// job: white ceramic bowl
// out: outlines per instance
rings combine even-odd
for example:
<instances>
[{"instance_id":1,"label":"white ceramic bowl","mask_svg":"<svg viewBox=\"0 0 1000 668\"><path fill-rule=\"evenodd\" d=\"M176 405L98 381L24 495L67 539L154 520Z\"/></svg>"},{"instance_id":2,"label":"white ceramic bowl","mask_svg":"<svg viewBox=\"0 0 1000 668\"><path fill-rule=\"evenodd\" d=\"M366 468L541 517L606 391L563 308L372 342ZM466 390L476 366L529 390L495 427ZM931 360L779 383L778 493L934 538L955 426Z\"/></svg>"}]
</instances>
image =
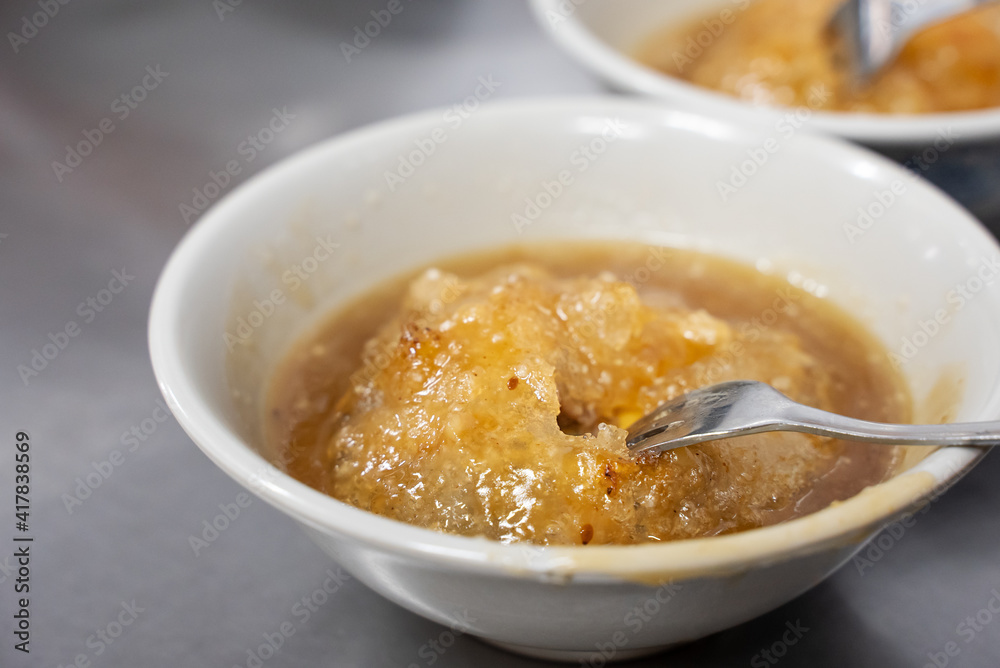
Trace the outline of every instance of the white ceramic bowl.
<instances>
[{"instance_id":1,"label":"white ceramic bowl","mask_svg":"<svg viewBox=\"0 0 1000 668\"><path fill-rule=\"evenodd\" d=\"M790 110L756 106L664 74L630 57L645 38L665 27L727 11L735 19L751 0L530 0L537 19L557 43L616 90L656 97L675 107L736 121L755 119L777 125ZM1000 216L1000 192L995 185L1000 178L1000 108L970 112L915 115L891 115L809 111L802 127L863 143L918 171L982 217Z\"/></svg>"},{"instance_id":2,"label":"white ceramic bowl","mask_svg":"<svg viewBox=\"0 0 1000 668\"><path fill-rule=\"evenodd\" d=\"M767 130L747 125L737 126L636 101L580 98L513 102L488 106L459 123L439 110L368 127L309 149L245 183L211 209L175 250L156 288L149 325L152 363L164 396L187 433L222 470L295 519L342 566L382 595L442 624L466 623L471 634L520 651L553 658L626 657L704 636L771 610L816 584L858 550L883 524L966 471L985 451L966 448L911 452L908 471L846 502L792 522L734 535L651 545L536 548L437 533L367 513L319 493L271 467L259 433L260 394L274 363L301 330L320 314L396 273L453 253L520 242L572 239L632 239L699 249L769 268L849 309L895 351L905 337L919 346L904 366L922 419L940 418L942 387L957 388L948 398L955 420L996 419L1000 409L1000 283L972 279L1000 255L993 239L951 201L875 154L832 140L804 135L791 139L740 189L723 202L716 185L758 145ZM892 189L903 189L854 243L848 241L844 226ZM536 201L542 213L520 231L511 218L527 208L526 200ZM563 169L574 182L555 198L540 196ZM939 308L953 310L933 336L918 334ZM959 284L977 290L957 312L947 297ZM306 273L295 288L287 272L294 266Z\"/></svg>"}]
</instances>

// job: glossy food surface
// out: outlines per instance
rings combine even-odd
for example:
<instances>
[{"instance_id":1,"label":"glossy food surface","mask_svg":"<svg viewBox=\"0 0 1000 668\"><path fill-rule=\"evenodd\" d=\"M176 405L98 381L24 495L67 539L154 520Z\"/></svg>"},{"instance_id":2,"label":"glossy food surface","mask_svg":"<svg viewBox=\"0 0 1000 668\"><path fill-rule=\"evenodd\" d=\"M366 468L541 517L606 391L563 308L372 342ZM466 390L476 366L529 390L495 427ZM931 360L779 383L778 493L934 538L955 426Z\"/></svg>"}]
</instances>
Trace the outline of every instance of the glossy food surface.
<instances>
[{"instance_id":1,"label":"glossy food surface","mask_svg":"<svg viewBox=\"0 0 1000 668\"><path fill-rule=\"evenodd\" d=\"M829 304L778 279L721 260L664 249L614 244L601 248L527 248L440 264L351 305L296 344L274 378L265 418L269 437L292 475L337 498L372 512L441 531L540 544L632 543L713 535L766 525L821 508L885 478L892 465L894 451L793 433L770 433L633 458L625 451L625 426L659 404L692 388L726 380L749 378L768 382L800 402L872 420L906 421L910 402L886 355L857 326Z\"/></svg>"},{"instance_id":2,"label":"glossy food surface","mask_svg":"<svg viewBox=\"0 0 1000 668\"><path fill-rule=\"evenodd\" d=\"M740 2L697 19L678 29L675 25L648 38L635 53L639 60L670 75L755 103L806 107L810 109L907 114L971 110L1000 106L1000 6L982 8L928 28L911 38L895 61L869 85L860 89L851 86L843 68L836 63L824 29L840 0L759 0Z\"/></svg>"}]
</instances>

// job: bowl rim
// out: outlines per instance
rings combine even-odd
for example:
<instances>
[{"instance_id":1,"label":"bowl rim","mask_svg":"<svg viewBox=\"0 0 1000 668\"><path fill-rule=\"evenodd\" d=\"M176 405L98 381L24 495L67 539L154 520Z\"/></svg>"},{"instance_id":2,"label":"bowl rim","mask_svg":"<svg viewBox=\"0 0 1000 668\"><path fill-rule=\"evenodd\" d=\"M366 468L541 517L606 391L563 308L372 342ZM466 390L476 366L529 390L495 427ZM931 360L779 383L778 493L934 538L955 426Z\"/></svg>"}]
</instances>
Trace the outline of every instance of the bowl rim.
<instances>
[{"instance_id":1,"label":"bowl rim","mask_svg":"<svg viewBox=\"0 0 1000 668\"><path fill-rule=\"evenodd\" d=\"M841 503L790 521L734 534L652 544L543 547L517 543L505 544L485 538L454 535L417 527L353 507L310 487L274 467L225 424L202 399L192 373L183 366L181 317L190 290L195 289L192 268L226 245L218 240L230 238L230 230L239 228L240 213L296 173L313 168L390 133L425 131L441 119L444 108L394 118L338 135L292 155L261 171L221 198L192 226L168 259L154 290L148 324L148 342L153 369L160 391L183 429L206 455L228 475L262 499L322 534L343 536L395 554L431 562L435 565L489 574L559 580L664 582L678 577L737 572L815 552L836 544L860 547L865 539L900 513L957 481L988 452L988 448L954 447L934 451L914 467ZM541 112L574 115L644 114L649 123L686 125L702 116L643 101L599 96L499 100L480 111L479 118L519 116L535 120ZM902 176L907 172L879 155L833 138L804 134L792 139L819 145L819 151L868 159ZM920 182L915 186L954 210L957 225L972 225L987 234L979 223L935 187ZM746 125L728 124L731 128L748 129Z\"/></svg>"},{"instance_id":2,"label":"bowl rim","mask_svg":"<svg viewBox=\"0 0 1000 668\"><path fill-rule=\"evenodd\" d=\"M569 0L528 0L537 21L555 42L585 66L621 90L679 104L696 111L734 121L746 119L775 123L795 111L795 107L755 106L725 94L662 73L641 63L608 44L589 29L577 10L567 13L560 10ZM944 113L912 114L888 114L824 111L811 111L805 128L879 146L928 145L942 137L960 145L985 140L1000 141L1000 107L989 109ZM556 24L547 17L554 11L563 19Z\"/></svg>"}]
</instances>

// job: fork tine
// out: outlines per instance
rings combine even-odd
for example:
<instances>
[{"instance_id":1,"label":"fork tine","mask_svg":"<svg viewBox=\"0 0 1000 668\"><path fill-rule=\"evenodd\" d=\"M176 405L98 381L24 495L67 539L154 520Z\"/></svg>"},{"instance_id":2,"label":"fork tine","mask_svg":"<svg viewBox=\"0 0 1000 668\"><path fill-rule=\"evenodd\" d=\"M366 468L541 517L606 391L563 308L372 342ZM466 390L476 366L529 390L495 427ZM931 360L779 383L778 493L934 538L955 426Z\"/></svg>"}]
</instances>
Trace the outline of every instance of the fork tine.
<instances>
[{"instance_id":1,"label":"fork tine","mask_svg":"<svg viewBox=\"0 0 1000 668\"><path fill-rule=\"evenodd\" d=\"M628 430L627 447L635 454L654 449L667 450L715 439L714 434L728 416L732 407L751 392L759 391L762 384L756 381L740 380L726 382L692 391L663 404L646 416L635 422Z\"/></svg>"}]
</instances>

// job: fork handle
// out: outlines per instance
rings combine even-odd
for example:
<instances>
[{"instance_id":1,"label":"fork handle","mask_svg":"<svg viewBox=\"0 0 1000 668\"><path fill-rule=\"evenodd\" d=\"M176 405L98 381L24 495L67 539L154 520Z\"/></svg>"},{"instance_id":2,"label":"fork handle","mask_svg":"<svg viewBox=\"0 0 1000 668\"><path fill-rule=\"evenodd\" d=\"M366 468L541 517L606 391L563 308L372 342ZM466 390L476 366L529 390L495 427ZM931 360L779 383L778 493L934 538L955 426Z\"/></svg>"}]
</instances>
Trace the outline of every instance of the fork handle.
<instances>
[{"instance_id":1,"label":"fork handle","mask_svg":"<svg viewBox=\"0 0 1000 668\"><path fill-rule=\"evenodd\" d=\"M930 425L885 424L850 418L799 404L787 405L784 417L789 423L764 429L768 431L780 429L858 441L885 444L906 445L1000 445L1000 422L953 423Z\"/></svg>"},{"instance_id":2,"label":"fork handle","mask_svg":"<svg viewBox=\"0 0 1000 668\"><path fill-rule=\"evenodd\" d=\"M909 35L918 31L928 25L933 24L984 5L996 3L998 0L937 0L905 3L898 0L893 0L892 6L903 18L898 24L893 21L893 27L904 35ZM907 5L911 7L915 4L917 9L909 9Z\"/></svg>"}]
</instances>

